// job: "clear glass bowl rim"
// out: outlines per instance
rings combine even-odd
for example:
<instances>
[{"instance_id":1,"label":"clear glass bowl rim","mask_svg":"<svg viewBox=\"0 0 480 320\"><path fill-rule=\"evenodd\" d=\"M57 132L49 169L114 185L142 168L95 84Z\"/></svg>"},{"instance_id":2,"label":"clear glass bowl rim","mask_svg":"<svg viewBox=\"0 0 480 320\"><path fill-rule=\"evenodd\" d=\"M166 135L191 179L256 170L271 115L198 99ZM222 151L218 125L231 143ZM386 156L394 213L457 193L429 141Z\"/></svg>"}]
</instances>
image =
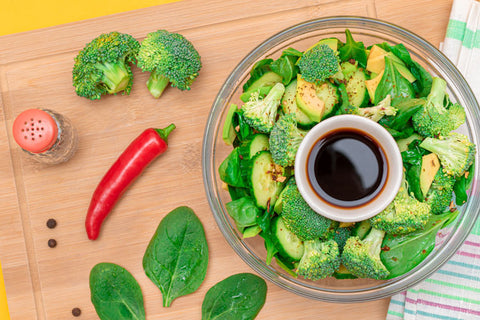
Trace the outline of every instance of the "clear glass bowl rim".
<instances>
[{"instance_id":1,"label":"clear glass bowl rim","mask_svg":"<svg viewBox=\"0 0 480 320\"><path fill-rule=\"evenodd\" d=\"M215 140L221 129L215 125L221 116L230 95L239 83L241 75L246 71L269 50L294 37L313 30L322 30L332 28L354 28L379 32L387 36L392 35L404 43L408 43L422 49L429 59L433 59L448 78L449 87L453 84L464 102L464 106L470 116L468 124L472 141L478 146L480 138L480 108L471 89L462 75L449 59L429 42L404 28L388 22L372 18L349 16L332 16L303 22L285 29L267 39L250 52L232 71L222 86L213 103L205 128L202 149L202 166L204 185L207 198L215 219L220 229L227 241L234 250L249 266L266 279L278 286L301 296L321 301L343 303L362 302L386 298L409 288L429 277L451 258L460 247L470 232L480 212L480 196L471 197L457 219L456 228L451 232L441 250L437 251L433 257L429 257L413 270L404 275L368 288L356 289L351 291L324 289L299 283L290 278L286 274L281 274L269 267L250 250L239 238L228 222L228 214L224 209L220 199L216 195L215 184L216 170L214 162L215 146ZM478 182L474 179L471 190L476 190ZM477 165L475 171L475 178L480 173ZM478 151L474 160L479 163Z\"/></svg>"}]
</instances>

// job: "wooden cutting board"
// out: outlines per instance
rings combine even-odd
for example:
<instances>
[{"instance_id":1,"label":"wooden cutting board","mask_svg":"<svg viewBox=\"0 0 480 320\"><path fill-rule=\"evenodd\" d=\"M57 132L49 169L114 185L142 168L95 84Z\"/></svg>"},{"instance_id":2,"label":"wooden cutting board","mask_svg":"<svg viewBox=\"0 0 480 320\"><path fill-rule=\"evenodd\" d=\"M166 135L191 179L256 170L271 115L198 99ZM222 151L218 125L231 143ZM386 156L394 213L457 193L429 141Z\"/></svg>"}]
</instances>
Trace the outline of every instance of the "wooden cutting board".
<instances>
[{"instance_id":1,"label":"wooden cutting board","mask_svg":"<svg viewBox=\"0 0 480 320\"><path fill-rule=\"evenodd\" d=\"M303 21L327 15L352 15L376 17L404 26L437 45L444 37L451 5L451 0L366 0L322 1L318 0L264 1L185 0L180 2L0 38L0 87L1 91L0 162L0 251L11 318L15 320L48 319L73 319L71 309L78 306L82 311L81 319L97 319L89 294L88 279L90 269L97 263L106 261L120 264L130 271L142 286L148 319L200 319L201 304L206 291L214 284L230 275L240 272L253 272L232 250L217 227L207 202L203 186L200 155L205 122L213 100L222 83L241 58L262 41L284 28ZM75 95L71 82L72 59L84 45L99 34L115 30L131 34L141 40L148 32L165 29L183 34L194 43L201 55L204 66L198 79L188 93L169 88L159 101L151 98L144 84L148 76L136 69L133 89L130 96L109 96L93 102ZM161 307L161 294L145 275L141 265L143 253L160 220L170 211L179 205L187 205L193 208L204 225L210 249L210 263L205 281L194 294L177 299L169 309ZM84 230L84 218L92 193L100 179L128 143L147 127L163 127L173 122L178 126L169 139L170 149L152 164L125 194L105 223L98 241L89 241ZM43 166L30 161L12 139L11 128L14 117L23 110L33 107L49 108L64 114L72 120L79 133L79 149L72 161L56 166ZM267 301L257 319L385 319L389 299L359 304L336 305L305 299L269 283ZM58 222L56 229L48 229L45 222L54 217ZM59 242L55 249L48 248L47 242L51 237Z\"/></svg>"}]
</instances>

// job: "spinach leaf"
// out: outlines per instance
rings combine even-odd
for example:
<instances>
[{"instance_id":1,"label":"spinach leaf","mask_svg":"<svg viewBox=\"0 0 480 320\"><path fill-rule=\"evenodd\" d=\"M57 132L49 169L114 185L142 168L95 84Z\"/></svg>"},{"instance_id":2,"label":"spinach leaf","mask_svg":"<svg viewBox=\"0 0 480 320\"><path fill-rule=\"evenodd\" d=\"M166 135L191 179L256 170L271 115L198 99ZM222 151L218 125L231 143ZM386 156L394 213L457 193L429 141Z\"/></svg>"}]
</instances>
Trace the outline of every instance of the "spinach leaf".
<instances>
[{"instance_id":1,"label":"spinach leaf","mask_svg":"<svg viewBox=\"0 0 480 320\"><path fill-rule=\"evenodd\" d=\"M425 199L420 187L420 176L422 164L422 157L430 152L418 146L422 141L418 139L414 139L409 145L407 150L402 152L401 154L404 166L406 170L406 178L408 185L409 192L413 193L416 199L423 202Z\"/></svg>"},{"instance_id":2,"label":"spinach leaf","mask_svg":"<svg viewBox=\"0 0 480 320\"><path fill-rule=\"evenodd\" d=\"M282 55L280 58L271 63L271 70L276 73L282 77L282 82L286 87L290 83L292 79L296 78L298 72L298 68L296 65L297 59L298 61L298 56L294 55Z\"/></svg>"},{"instance_id":3,"label":"spinach leaf","mask_svg":"<svg viewBox=\"0 0 480 320\"><path fill-rule=\"evenodd\" d=\"M404 62L412 74L417 80L413 82L412 87L413 85L414 91L418 93L421 98L427 96L431 89L432 83L432 78L431 74L427 71L417 62L412 59L409 52L403 44L399 44L390 47L390 51Z\"/></svg>"},{"instance_id":4,"label":"spinach leaf","mask_svg":"<svg viewBox=\"0 0 480 320\"><path fill-rule=\"evenodd\" d=\"M90 273L90 278L89 282L92 302L98 315L101 320L116 320L120 319L145 320L145 313L143 297L141 289L139 285L135 279L127 270L120 266L112 263L99 263L93 267Z\"/></svg>"},{"instance_id":5,"label":"spinach leaf","mask_svg":"<svg viewBox=\"0 0 480 320\"><path fill-rule=\"evenodd\" d=\"M228 185L228 191L232 200L236 200L240 198L250 196L250 192L248 188L235 187L230 185Z\"/></svg>"},{"instance_id":6,"label":"spinach leaf","mask_svg":"<svg viewBox=\"0 0 480 320\"><path fill-rule=\"evenodd\" d=\"M245 188L248 186L243 178L242 169L243 168L242 161L243 156L241 153L241 147L236 147L238 148L233 149L229 156L223 161L219 167L219 176L221 180L229 185L236 187Z\"/></svg>"},{"instance_id":7,"label":"spinach leaf","mask_svg":"<svg viewBox=\"0 0 480 320\"><path fill-rule=\"evenodd\" d=\"M397 108L397 112L395 116L386 116L382 118L379 122L382 126L386 126L390 128L398 131L402 131L404 129L410 124L409 121L416 112L421 109L426 100L423 99L408 99L402 101L393 107Z\"/></svg>"},{"instance_id":8,"label":"spinach leaf","mask_svg":"<svg viewBox=\"0 0 480 320\"><path fill-rule=\"evenodd\" d=\"M455 201L458 206L462 205L466 202L468 198L467 191L470 187L471 183L473 179L474 171L474 164L472 164L470 168L465 172L468 172L467 178L463 175L457 179L454 185Z\"/></svg>"},{"instance_id":9,"label":"spinach leaf","mask_svg":"<svg viewBox=\"0 0 480 320\"><path fill-rule=\"evenodd\" d=\"M349 29L345 29L346 38L346 42L343 46L338 49L339 53L339 57L341 61L348 61L349 59L353 59L357 61L360 67L366 68L367 62L367 56L365 47L363 42L358 42L354 41L353 37Z\"/></svg>"},{"instance_id":10,"label":"spinach leaf","mask_svg":"<svg viewBox=\"0 0 480 320\"><path fill-rule=\"evenodd\" d=\"M258 216L257 220L257 224L259 225L262 230L259 235L264 239L264 244L267 252L266 261L267 265L271 264L273 258L278 251L276 243L277 239L272 230L273 226L272 221L274 213L266 210L262 215Z\"/></svg>"},{"instance_id":11,"label":"spinach leaf","mask_svg":"<svg viewBox=\"0 0 480 320\"><path fill-rule=\"evenodd\" d=\"M384 73L375 91L374 104L376 105L381 101L388 95L390 95L392 100L392 105L396 105L402 100L416 97L412 86L409 81L402 76L395 67L393 62L387 55L385 58L385 66Z\"/></svg>"},{"instance_id":12,"label":"spinach leaf","mask_svg":"<svg viewBox=\"0 0 480 320\"><path fill-rule=\"evenodd\" d=\"M263 99L270 91L272 87L273 86L264 86L266 87L261 87L256 90L252 91L248 91L243 93L240 95L240 99L244 102L245 102L249 101L253 93L258 93L259 98L261 98Z\"/></svg>"},{"instance_id":13,"label":"spinach leaf","mask_svg":"<svg viewBox=\"0 0 480 320\"><path fill-rule=\"evenodd\" d=\"M238 138L241 142L246 141L252 138L253 134L254 136L253 130L245 120L244 116L243 115L243 110L239 110L234 113L232 120L232 124L236 131L237 136Z\"/></svg>"},{"instance_id":14,"label":"spinach leaf","mask_svg":"<svg viewBox=\"0 0 480 320\"><path fill-rule=\"evenodd\" d=\"M424 197L423 193L420 186L420 178L421 170L422 166L420 161L420 164L416 164L411 166L410 167L406 172L406 179L408 182L408 188L409 192L413 193L414 195L417 200L422 202L425 200Z\"/></svg>"},{"instance_id":15,"label":"spinach leaf","mask_svg":"<svg viewBox=\"0 0 480 320\"><path fill-rule=\"evenodd\" d=\"M255 201L248 197L244 197L227 203L225 204L227 211L234 221L239 228L244 228L258 224L256 222L258 216L262 214L262 211L256 206Z\"/></svg>"},{"instance_id":16,"label":"spinach leaf","mask_svg":"<svg viewBox=\"0 0 480 320\"><path fill-rule=\"evenodd\" d=\"M202 320L250 320L255 318L262 308L266 299L267 285L263 279L255 275L248 273L239 273L231 276L219 282L209 289L205 296L202 306Z\"/></svg>"},{"instance_id":17,"label":"spinach leaf","mask_svg":"<svg viewBox=\"0 0 480 320\"><path fill-rule=\"evenodd\" d=\"M389 278L393 278L402 275L411 270L426 258L435 246L435 240L437 232L447 223L453 219L458 215L458 211L452 212L449 211L440 215L432 215L423 230L418 230L408 234L402 235L395 235L387 234L384 239L382 245L382 251L380 255L382 261L385 266L390 272Z\"/></svg>"},{"instance_id":18,"label":"spinach leaf","mask_svg":"<svg viewBox=\"0 0 480 320\"><path fill-rule=\"evenodd\" d=\"M143 267L146 274L152 281L161 290L163 298L163 307L169 307L173 300L181 296L189 294L196 291L205 278L208 262L208 248L203 227L201 222L190 207L178 207L165 216L160 223L146 250L143 259Z\"/></svg>"}]
</instances>

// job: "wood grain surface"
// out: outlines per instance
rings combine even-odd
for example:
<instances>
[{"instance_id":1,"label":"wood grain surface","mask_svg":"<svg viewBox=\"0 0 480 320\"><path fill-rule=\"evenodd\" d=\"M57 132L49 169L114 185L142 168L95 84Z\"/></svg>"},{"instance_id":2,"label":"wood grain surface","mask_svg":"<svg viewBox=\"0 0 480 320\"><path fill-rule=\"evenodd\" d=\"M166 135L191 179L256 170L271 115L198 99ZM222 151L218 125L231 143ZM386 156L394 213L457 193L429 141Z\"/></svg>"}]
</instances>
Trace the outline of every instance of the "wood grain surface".
<instances>
[{"instance_id":1,"label":"wood grain surface","mask_svg":"<svg viewBox=\"0 0 480 320\"><path fill-rule=\"evenodd\" d=\"M98 262L114 262L128 269L139 282L143 292L148 319L200 319L201 304L206 291L217 282L236 272L253 272L232 250L217 227L206 199L203 186L200 155L205 122L215 95L234 66L255 46L273 34L291 25L314 18L333 15L354 15L381 18L411 29L437 46L444 36L451 6L451 0L350 0L336 1L320 0L262 1L186 0L180 2L19 34L0 37L0 155L0 252L12 320L53 319L73 319L71 309L78 306L82 311L81 319L98 319L90 300L88 281L89 271ZM133 90L130 96L109 96L93 102L75 95L71 82L73 59L83 45L101 33L115 30L131 34L141 40L148 32L165 29L183 34L194 43L202 56L203 68L191 91L183 92L168 88L160 100L152 99L144 84L148 76L135 69ZM170 308L161 307L161 293L144 274L141 263L144 251L158 224L165 214L180 205L187 205L194 209L204 225L210 249L210 263L205 281L194 294L175 300ZM98 241L89 241L84 230L84 219L91 195L100 179L116 158L137 135L147 127L163 127L173 122L178 126L169 139L169 150L147 168L145 172L125 194L105 223ZM16 146L11 133L12 121L19 112L32 107L49 108L64 114L72 120L79 133L79 150L71 161L57 166L44 166L33 162ZM268 283L267 301L257 319L385 319L389 299L359 304L332 304L305 299ZM59 225L54 229L48 229L45 222L54 217ZM48 248L47 242L52 237L59 243L55 249Z\"/></svg>"}]
</instances>

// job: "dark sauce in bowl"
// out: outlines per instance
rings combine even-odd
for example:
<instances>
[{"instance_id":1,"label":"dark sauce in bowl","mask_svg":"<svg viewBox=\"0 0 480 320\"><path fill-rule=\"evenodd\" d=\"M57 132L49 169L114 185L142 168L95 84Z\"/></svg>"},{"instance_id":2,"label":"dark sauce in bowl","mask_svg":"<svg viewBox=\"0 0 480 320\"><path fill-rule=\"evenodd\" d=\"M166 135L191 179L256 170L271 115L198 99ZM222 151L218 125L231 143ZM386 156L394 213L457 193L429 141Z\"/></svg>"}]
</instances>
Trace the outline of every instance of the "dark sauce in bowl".
<instances>
[{"instance_id":1,"label":"dark sauce in bowl","mask_svg":"<svg viewBox=\"0 0 480 320\"><path fill-rule=\"evenodd\" d=\"M321 199L335 206L345 208L352 208L365 205L375 198L381 191L387 179L388 173L388 163L384 152L380 145L371 137L362 131L351 128L341 128L327 133L316 142L310 151L307 161L307 175L312 188Z\"/></svg>"}]
</instances>

